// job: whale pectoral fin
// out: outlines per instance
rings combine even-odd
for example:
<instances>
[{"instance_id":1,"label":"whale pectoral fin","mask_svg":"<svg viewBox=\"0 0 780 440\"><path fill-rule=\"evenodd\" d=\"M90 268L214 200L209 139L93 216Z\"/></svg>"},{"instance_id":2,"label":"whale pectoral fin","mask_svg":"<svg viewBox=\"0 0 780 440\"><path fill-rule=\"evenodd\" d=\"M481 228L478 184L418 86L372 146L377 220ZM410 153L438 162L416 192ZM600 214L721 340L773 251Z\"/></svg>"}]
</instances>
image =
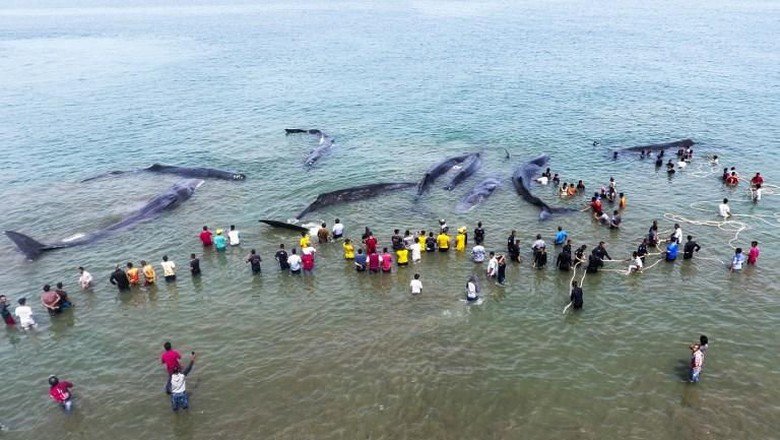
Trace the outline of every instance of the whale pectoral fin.
<instances>
[{"instance_id":1,"label":"whale pectoral fin","mask_svg":"<svg viewBox=\"0 0 780 440\"><path fill-rule=\"evenodd\" d=\"M54 247L41 243L34 239L26 235L13 231L5 231L5 233L11 241L13 241L19 249L28 259L33 260L40 256L44 250L54 249Z\"/></svg>"}]
</instances>

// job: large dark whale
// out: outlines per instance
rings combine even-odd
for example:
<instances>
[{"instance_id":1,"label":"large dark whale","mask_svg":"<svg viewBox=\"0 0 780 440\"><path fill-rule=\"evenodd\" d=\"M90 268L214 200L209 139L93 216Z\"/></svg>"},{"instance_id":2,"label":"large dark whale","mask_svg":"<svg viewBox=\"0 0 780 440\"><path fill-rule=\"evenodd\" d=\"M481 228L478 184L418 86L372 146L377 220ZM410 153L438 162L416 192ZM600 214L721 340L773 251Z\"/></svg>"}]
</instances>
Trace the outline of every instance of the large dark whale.
<instances>
[{"instance_id":1,"label":"large dark whale","mask_svg":"<svg viewBox=\"0 0 780 440\"><path fill-rule=\"evenodd\" d=\"M459 212L464 213L471 210L477 205L487 199L500 185L500 180L494 177L489 177L484 180L473 188L458 204L455 209Z\"/></svg>"},{"instance_id":2,"label":"large dark whale","mask_svg":"<svg viewBox=\"0 0 780 440\"><path fill-rule=\"evenodd\" d=\"M261 219L259 222L264 223L270 226L275 227L292 230L298 232L308 232L309 230L308 228L301 226L285 222L265 219Z\"/></svg>"},{"instance_id":3,"label":"large dark whale","mask_svg":"<svg viewBox=\"0 0 780 440\"><path fill-rule=\"evenodd\" d=\"M348 188L321 194L311 204L298 214L295 218L300 219L306 214L327 206L362 200L374 197L386 192L399 190L409 188L417 185L413 182L397 182L395 183L378 183Z\"/></svg>"},{"instance_id":4,"label":"large dark whale","mask_svg":"<svg viewBox=\"0 0 780 440\"><path fill-rule=\"evenodd\" d=\"M318 129L285 129L285 135L301 133L309 134L317 137L319 141L318 146L313 149L306 157L304 160L304 164L309 167L312 167L318 160L332 149L335 139Z\"/></svg>"},{"instance_id":5,"label":"large dark whale","mask_svg":"<svg viewBox=\"0 0 780 440\"><path fill-rule=\"evenodd\" d=\"M246 179L246 174L209 168L191 168L158 164L154 164L148 167L136 170L128 171L112 171L96 176L82 180L82 182L86 182L108 176L114 176L128 173L147 172L152 172L164 174L171 174L189 178L196 178L200 179L209 178L236 181L242 181Z\"/></svg>"},{"instance_id":6,"label":"large dark whale","mask_svg":"<svg viewBox=\"0 0 780 440\"><path fill-rule=\"evenodd\" d=\"M452 157L432 166L426 173L418 184L417 196L420 196L434 183L436 179L447 172L456 165L463 162L472 156L472 154L466 154L464 155Z\"/></svg>"},{"instance_id":7,"label":"large dark whale","mask_svg":"<svg viewBox=\"0 0 780 440\"><path fill-rule=\"evenodd\" d=\"M551 207L530 192L530 186L534 178L545 166L549 160L549 156L544 154L517 168L512 177L513 183L517 192L524 200L541 209L539 216L539 220L546 220L551 217L552 213L563 212L570 212L571 210L567 208L555 208Z\"/></svg>"},{"instance_id":8,"label":"large dark whale","mask_svg":"<svg viewBox=\"0 0 780 440\"><path fill-rule=\"evenodd\" d=\"M672 149L687 148L695 144L694 140L688 139L679 140L671 142L630 147L625 148L621 148L622 151L644 151L648 150L655 151L661 150Z\"/></svg>"},{"instance_id":9,"label":"large dark whale","mask_svg":"<svg viewBox=\"0 0 780 440\"><path fill-rule=\"evenodd\" d=\"M204 180L194 179L188 179L176 183L166 192L155 197L137 211L118 222L100 230L90 233L48 244L41 243L30 237L14 231L5 231L5 233L28 258L32 260L40 256L44 251L72 247L87 244L93 242L119 230L128 228L138 223L155 217L164 211L174 208L191 197L195 190L202 184Z\"/></svg>"},{"instance_id":10,"label":"large dark whale","mask_svg":"<svg viewBox=\"0 0 780 440\"><path fill-rule=\"evenodd\" d=\"M464 161L462 168L458 171L445 188L447 190L451 190L475 173L482 165L482 161L479 153L474 153Z\"/></svg>"}]
</instances>

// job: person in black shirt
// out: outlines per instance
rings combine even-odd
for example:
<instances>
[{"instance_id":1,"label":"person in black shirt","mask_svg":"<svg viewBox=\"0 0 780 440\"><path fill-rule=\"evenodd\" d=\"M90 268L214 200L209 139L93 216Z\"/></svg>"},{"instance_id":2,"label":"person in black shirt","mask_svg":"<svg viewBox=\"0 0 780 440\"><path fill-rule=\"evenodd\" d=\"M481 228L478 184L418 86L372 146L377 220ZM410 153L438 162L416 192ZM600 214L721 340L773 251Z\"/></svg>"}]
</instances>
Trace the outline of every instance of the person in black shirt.
<instances>
[{"instance_id":1,"label":"person in black shirt","mask_svg":"<svg viewBox=\"0 0 780 440\"><path fill-rule=\"evenodd\" d=\"M578 283L575 279L572 283L572 287L570 295L570 299L572 303L573 310L579 310L583 308L583 293L582 289L578 285Z\"/></svg>"},{"instance_id":2,"label":"person in black shirt","mask_svg":"<svg viewBox=\"0 0 780 440\"><path fill-rule=\"evenodd\" d=\"M485 232L482 226L482 222L478 222L477 228L474 230L474 234L475 244L479 245L483 244L484 240L484 236Z\"/></svg>"},{"instance_id":3,"label":"person in black shirt","mask_svg":"<svg viewBox=\"0 0 780 440\"><path fill-rule=\"evenodd\" d=\"M567 240L562 249L562 252L567 253L568 253L571 258L572 247L571 243L571 239L567 239Z\"/></svg>"},{"instance_id":4,"label":"person in black shirt","mask_svg":"<svg viewBox=\"0 0 780 440\"><path fill-rule=\"evenodd\" d=\"M252 249L249 256L247 258L245 262L250 263L252 272L255 274L261 273L261 264L262 258L257 254L255 249Z\"/></svg>"},{"instance_id":5,"label":"person in black shirt","mask_svg":"<svg viewBox=\"0 0 780 440\"><path fill-rule=\"evenodd\" d=\"M604 265L602 259L598 257L594 252L588 258L588 265L586 269L586 273L597 273L599 268Z\"/></svg>"},{"instance_id":6,"label":"person in black shirt","mask_svg":"<svg viewBox=\"0 0 780 440\"><path fill-rule=\"evenodd\" d=\"M436 240L433 232L429 232L429 234L427 238L425 243L426 247L426 252L434 252L436 249Z\"/></svg>"},{"instance_id":7,"label":"person in black shirt","mask_svg":"<svg viewBox=\"0 0 780 440\"><path fill-rule=\"evenodd\" d=\"M700 246L694 241L692 235L687 235L687 241L684 247L683 259L692 259L694 252L698 252L700 250Z\"/></svg>"},{"instance_id":8,"label":"person in black shirt","mask_svg":"<svg viewBox=\"0 0 780 440\"><path fill-rule=\"evenodd\" d=\"M604 259L611 260L611 258L607 252L605 248L605 244L602 240L597 247L592 251L592 254L598 257L599 259L604 260Z\"/></svg>"},{"instance_id":9,"label":"person in black shirt","mask_svg":"<svg viewBox=\"0 0 780 440\"><path fill-rule=\"evenodd\" d=\"M510 254L510 259L512 259L511 256L512 249L515 243L516 239L515 234L516 236L516 231L512 230L510 235L507 239L507 250Z\"/></svg>"},{"instance_id":10,"label":"person in black shirt","mask_svg":"<svg viewBox=\"0 0 780 440\"><path fill-rule=\"evenodd\" d=\"M583 263L587 260L584 254L587 248L587 245L583 245L575 251L575 259L577 263Z\"/></svg>"},{"instance_id":11,"label":"person in black shirt","mask_svg":"<svg viewBox=\"0 0 780 440\"><path fill-rule=\"evenodd\" d=\"M111 275L109 280L111 284L116 286L121 291L128 290L130 286L128 277L123 269L118 265L117 265L114 272Z\"/></svg>"},{"instance_id":12,"label":"person in black shirt","mask_svg":"<svg viewBox=\"0 0 780 440\"><path fill-rule=\"evenodd\" d=\"M639 255L644 265L645 261L645 257L648 253L647 247L648 243L647 237L646 239L645 237L638 247L636 252L638 257Z\"/></svg>"},{"instance_id":13,"label":"person in black shirt","mask_svg":"<svg viewBox=\"0 0 780 440\"><path fill-rule=\"evenodd\" d=\"M562 271L568 271L571 269L572 259L571 253L563 251L557 256L556 266Z\"/></svg>"},{"instance_id":14,"label":"person in black shirt","mask_svg":"<svg viewBox=\"0 0 780 440\"><path fill-rule=\"evenodd\" d=\"M279 249L275 254L275 258L278 262L281 270L285 271L289 269L288 259L288 255L284 248L284 244L280 244Z\"/></svg>"},{"instance_id":15,"label":"person in black shirt","mask_svg":"<svg viewBox=\"0 0 780 440\"><path fill-rule=\"evenodd\" d=\"M399 229L395 229L394 231L394 235L391 237L392 249L396 251L404 248L403 240L400 234L400 230Z\"/></svg>"},{"instance_id":16,"label":"person in black shirt","mask_svg":"<svg viewBox=\"0 0 780 440\"><path fill-rule=\"evenodd\" d=\"M510 245L508 243L509 251L508 249L508 254L510 258L510 260L519 263L520 261L520 241L519 239L514 241L514 243Z\"/></svg>"},{"instance_id":17,"label":"person in black shirt","mask_svg":"<svg viewBox=\"0 0 780 440\"><path fill-rule=\"evenodd\" d=\"M538 269L542 269L546 265L547 261L547 255L545 246L542 246L534 250L534 260L533 267Z\"/></svg>"},{"instance_id":18,"label":"person in black shirt","mask_svg":"<svg viewBox=\"0 0 780 440\"><path fill-rule=\"evenodd\" d=\"M189 262L191 274L193 276L197 276L201 274L200 264L200 260L195 256L197 255L193 253L190 257L190 262Z\"/></svg>"}]
</instances>

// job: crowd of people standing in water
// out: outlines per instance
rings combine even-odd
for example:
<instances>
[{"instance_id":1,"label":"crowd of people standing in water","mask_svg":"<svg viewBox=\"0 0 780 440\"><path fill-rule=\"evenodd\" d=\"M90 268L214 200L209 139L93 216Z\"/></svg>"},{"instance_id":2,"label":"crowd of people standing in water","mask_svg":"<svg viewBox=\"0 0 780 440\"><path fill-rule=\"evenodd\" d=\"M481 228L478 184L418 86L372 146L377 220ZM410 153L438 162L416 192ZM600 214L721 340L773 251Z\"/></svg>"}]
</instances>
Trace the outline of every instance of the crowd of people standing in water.
<instances>
[{"instance_id":1,"label":"crowd of people standing in water","mask_svg":"<svg viewBox=\"0 0 780 440\"><path fill-rule=\"evenodd\" d=\"M435 230L394 230L385 247L370 228L366 226L359 240L346 237L344 224L337 217L331 229L323 222L314 236L302 231L296 246L288 250L283 242L275 252L274 258L280 270L295 275L313 274L315 268L316 244L341 243L344 259L359 273L376 274L393 272L394 266L399 268L422 262L424 254L455 252L469 253L472 261L480 265L487 261L484 271L486 278L500 285L505 285L507 263L521 263L522 243L514 229L506 238L506 252L488 251L484 246L486 234L482 222L478 222L470 238L466 226L459 227L453 237L445 220L441 219ZM683 260L691 259L701 248L692 235L685 236L678 222L667 239L660 238L658 221L653 221L646 236L628 258L627 275L640 273L647 268L646 261L650 248L659 249L660 261L674 262L679 255L679 246L683 246ZM563 272L576 271L581 264L587 274L596 274L606 261L614 261L607 251L605 242L601 241L588 254L585 243L575 249L567 231L558 226L551 244L559 250L553 266ZM618 192L616 179L610 178L609 183L593 194L584 210L590 210L595 220L612 229L620 229L622 221L620 214L627 206L626 194ZM185 378L192 370L196 356L194 351L186 368L180 364L181 355L166 341L161 358L168 375L165 391L170 395L172 410L185 409L189 407ZM138 286L153 286L158 282L157 269L149 262L141 259L139 267L128 261L124 266L118 265L109 277L109 282L123 292ZM12 315L7 297L0 294L0 314L7 326L17 326L26 330L36 327L33 309L24 297L20 298ZM198 236L203 248L213 247L218 253L241 245L241 233L231 224L227 233L220 228L213 232L204 225ZM44 285L41 295L41 306L53 318L74 305L59 281L53 290L49 284ZM555 184L561 198L585 193L585 183L561 183L560 177L548 168L537 181L541 185ZM72 408L71 383L52 376L48 378L51 398L68 411ZM708 346L708 339L703 334L698 343L691 345L690 382L698 382ZM740 271L744 264L756 265L761 252L756 241L752 241L746 258L742 248L737 248L728 267L731 272ZM540 233L530 245L531 266L536 269L544 269L548 262L548 244ZM572 277L569 299L573 310L583 310L584 295L581 283ZM176 282L178 266L164 254L159 265L166 283ZM465 284L465 302L472 303L479 300L480 287L472 275ZM262 274L262 258L256 249L251 249L245 260L254 274ZM755 202L761 201L763 177L757 172L750 182L751 199ZM78 284L83 291L93 288L94 278L84 267L78 267ZM423 292L421 274L410 272L409 290L413 296ZM724 168L722 179L725 185L736 186L741 181L736 169ZM689 148L678 151L677 169L684 169L693 157L693 150ZM200 258L193 252L189 260L189 272L194 278L201 275ZM727 198L718 207L718 214L726 220L733 215ZM664 152L660 151L656 159L656 167L662 166ZM612 216L606 214L605 203L615 205ZM669 174L674 173L675 164L671 160L667 165ZM640 159L651 156L651 152L640 151ZM710 158L710 165L718 165L718 156ZM665 242L665 249L659 248Z\"/></svg>"}]
</instances>

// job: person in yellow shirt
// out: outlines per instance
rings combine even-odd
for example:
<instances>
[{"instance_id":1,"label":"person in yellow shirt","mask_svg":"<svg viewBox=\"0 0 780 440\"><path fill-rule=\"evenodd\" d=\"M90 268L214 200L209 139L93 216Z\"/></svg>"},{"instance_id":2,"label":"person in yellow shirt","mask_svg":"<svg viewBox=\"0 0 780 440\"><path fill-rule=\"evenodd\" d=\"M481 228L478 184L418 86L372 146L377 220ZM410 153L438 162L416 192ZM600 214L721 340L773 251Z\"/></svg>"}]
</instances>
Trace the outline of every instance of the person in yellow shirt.
<instances>
[{"instance_id":1,"label":"person in yellow shirt","mask_svg":"<svg viewBox=\"0 0 780 440\"><path fill-rule=\"evenodd\" d=\"M299 245L301 249L306 248L310 246L310 237L308 233L306 232L301 232L301 237L299 241Z\"/></svg>"},{"instance_id":2,"label":"person in yellow shirt","mask_svg":"<svg viewBox=\"0 0 780 440\"><path fill-rule=\"evenodd\" d=\"M426 232L422 229L417 237L417 241L420 245L420 249L423 250L426 248Z\"/></svg>"},{"instance_id":3,"label":"person in yellow shirt","mask_svg":"<svg viewBox=\"0 0 780 440\"><path fill-rule=\"evenodd\" d=\"M440 252L448 252L449 248L450 240L450 238L443 230L437 237L436 241Z\"/></svg>"},{"instance_id":4,"label":"person in yellow shirt","mask_svg":"<svg viewBox=\"0 0 780 440\"><path fill-rule=\"evenodd\" d=\"M354 253L355 251L354 247L351 243L351 239L346 239L342 245L344 253L344 258L348 260L350 260L354 259L355 255Z\"/></svg>"},{"instance_id":5,"label":"person in yellow shirt","mask_svg":"<svg viewBox=\"0 0 780 440\"><path fill-rule=\"evenodd\" d=\"M408 265L409 250L402 248L396 251L396 259L398 266L404 266Z\"/></svg>"},{"instance_id":6,"label":"person in yellow shirt","mask_svg":"<svg viewBox=\"0 0 780 440\"><path fill-rule=\"evenodd\" d=\"M150 285L155 284L156 280L156 273L154 267L150 264L145 261L141 261L142 270L144 275L145 283L146 287Z\"/></svg>"},{"instance_id":7,"label":"person in yellow shirt","mask_svg":"<svg viewBox=\"0 0 780 440\"><path fill-rule=\"evenodd\" d=\"M619 208L622 209L626 208L627 203L627 199L624 194L625 193L620 193L619 196Z\"/></svg>"},{"instance_id":8,"label":"person in yellow shirt","mask_svg":"<svg viewBox=\"0 0 780 440\"><path fill-rule=\"evenodd\" d=\"M459 228L456 237L456 242L455 251L465 251L466 244L467 238L467 230L465 226Z\"/></svg>"}]
</instances>

